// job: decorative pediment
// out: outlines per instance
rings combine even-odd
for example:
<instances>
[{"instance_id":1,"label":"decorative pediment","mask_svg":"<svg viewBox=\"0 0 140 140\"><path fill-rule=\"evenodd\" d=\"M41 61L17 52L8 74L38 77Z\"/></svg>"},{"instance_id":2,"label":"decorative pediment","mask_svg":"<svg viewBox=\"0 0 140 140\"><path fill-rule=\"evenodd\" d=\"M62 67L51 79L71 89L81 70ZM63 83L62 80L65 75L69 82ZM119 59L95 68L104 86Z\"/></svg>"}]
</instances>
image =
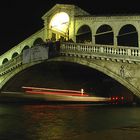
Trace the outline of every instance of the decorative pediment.
<instances>
[{"instance_id":1,"label":"decorative pediment","mask_svg":"<svg viewBox=\"0 0 140 140\"><path fill-rule=\"evenodd\" d=\"M83 15L81 16L86 15L84 16L89 15L90 15L90 14L77 6L69 4L56 4L56 5L52 7L49 11L42 16L42 19L45 20L49 17L51 17L57 13L60 12L65 12L70 15L73 16L79 16Z\"/></svg>"}]
</instances>

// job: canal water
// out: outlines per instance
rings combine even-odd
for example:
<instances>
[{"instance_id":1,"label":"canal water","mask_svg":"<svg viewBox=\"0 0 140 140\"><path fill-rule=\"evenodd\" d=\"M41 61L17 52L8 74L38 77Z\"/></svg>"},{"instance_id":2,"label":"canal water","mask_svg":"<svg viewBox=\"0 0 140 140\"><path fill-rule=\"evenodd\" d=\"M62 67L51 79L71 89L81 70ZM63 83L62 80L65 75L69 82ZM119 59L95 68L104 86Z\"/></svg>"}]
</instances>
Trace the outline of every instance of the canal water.
<instances>
[{"instance_id":1,"label":"canal water","mask_svg":"<svg viewBox=\"0 0 140 140\"><path fill-rule=\"evenodd\" d=\"M125 106L109 106L105 105L77 104L0 104L0 140L80 140L78 139L85 140L94 140L98 139L102 140L119 139L125 139L129 140L132 136L134 140L135 139L140 138L139 131L140 133L140 107L132 106L127 107Z\"/></svg>"}]
</instances>

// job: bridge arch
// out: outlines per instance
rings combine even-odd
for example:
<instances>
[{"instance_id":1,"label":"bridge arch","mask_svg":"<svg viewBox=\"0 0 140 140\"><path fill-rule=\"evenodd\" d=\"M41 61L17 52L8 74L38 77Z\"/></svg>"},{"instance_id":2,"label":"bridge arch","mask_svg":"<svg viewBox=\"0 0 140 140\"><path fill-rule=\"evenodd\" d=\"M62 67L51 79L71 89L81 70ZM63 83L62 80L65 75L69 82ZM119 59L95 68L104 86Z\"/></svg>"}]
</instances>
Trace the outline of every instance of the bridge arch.
<instances>
[{"instance_id":1,"label":"bridge arch","mask_svg":"<svg viewBox=\"0 0 140 140\"><path fill-rule=\"evenodd\" d=\"M4 58L2 62L2 64L4 64L8 62L9 61L8 58Z\"/></svg>"},{"instance_id":2,"label":"bridge arch","mask_svg":"<svg viewBox=\"0 0 140 140\"><path fill-rule=\"evenodd\" d=\"M63 11L59 11L61 12L57 12L53 14L50 18L51 19L49 25L49 30L50 28L49 33L50 34L49 37L52 41L55 41L59 39L65 40L69 39L69 31L70 21L70 17L68 13Z\"/></svg>"},{"instance_id":3,"label":"bridge arch","mask_svg":"<svg viewBox=\"0 0 140 140\"><path fill-rule=\"evenodd\" d=\"M134 94L137 96L139 96L139 91L131 84L126 80L117 74L111 71L111 69L109 69L99 64L94 63L94 61L88 61L88 63L86 59L77 58L74 59L70 57L65 58L65 59L62 57L58 58L56 58L55 60L55 58L51 60L48 61L59 61L70 62L79 64L84 65L99 71L100 72L101 72L108 76L112 78L124 86L128 89Z\"/></svg>"},{"instance_id":4,"label":"bridge arch","mask_svg":"<svg viewBox=\"0 0 140 140\"><path fill-rule=\"evenodd\" d=\"M27 45L25 46L24 46L21 52L21 53L25 50L31 48Z\"/></svg>"},{"instance_id":5,"label":"bridge arch","mask_svg":"<svg viewBox=\"0 0 140 140\"><path fill-rule=\"evenodd\" d=\"M14 52L12 55L12 59L19 55L17 52Z\"/></svg>"},{"instance_id":6,"label":"bridge arch","mask_svg":"<svg viewBox=\"0 0 140 140\"><path fill-rule=\"evenodd\" d=\"M121 75L112 70L112 65L109 65L111 64L107 62L109 61L105 61L106 63L104 64L100 62L102 61L97 61L97 63L95 59L95 61L91 61L80 57L75 57L73 60L73 57L68 57L58 56L60 57L56 57L52 59L49 59L48 62L54 61L63 62L70 62L79 64L92 68L101 72L104 73L104 74L109 76L117 81L127 88L137 96L139 97L140 96L139 94L139 90L132 84L126 79ZM14 72L10 72L8 75L9 76L4 77L3 81L1 83L0 88L2 89L3 86L14 76L23 70L36 64L41 63L39 62L34 62L36 63L32 63L25 65L23 65L22 68L17 68ZM119 64L113 66L117 68L118 68L118 65ZM121 67L121 63L119 66L120 67Z\"/></svg>"},{"instance_id":7,"label":"bridge arch","mask_svg":"<svg viewBox=\"0 0 140 140\"><path fill-rule=\"evenodd\" d=\"M114 35L112 27L110 25L104 24L105 25L101 25L100 28L99 26L96 32L95 39L95 44L111 45L115 44L114 43Z\"/></svg>"},{"instance_id":8,"label":"bridge arch","mask_svg":"<svg viewBox=\"0 0 140 140\"><path fill-rule=\"evenodd\" d=\"M120 30L119 31L117 38L118 46L123 46L134 47L138 47L138 32L135 26L131 24L127 24L123 26L122 26Z\"/></svg>"},{"instance_id":9,"label":"bridge arch","mask_svg":"<svg viewBox=\"0 0 140 140\"><path fill-rule=\"evenodd\" d=\"M85 25L81 25L83 26L79 27L78 31L77 29L76 38L76 42L78 43L91 42L92 42L92 31L90 27L91 26Z\"/></svg>"},{"instance_id":10,"label":"bridge arch","mask_svg":"<svg viewBox=\"0 0 140 140\"><path fill-rule=\"evenodd\" d=\"M33 46L43 44L44 43L43 39L39 37L40 38L36 38L33 43Z\"/></svg>"},{"instance_id":11,"label":"bridge arch","mask_svg":"<svg viewBox=\"0 0 140 140\"><path fill-rule=\"evenodd\" d=\"M36 64L41 63L39 62L35 62L35 63L24 65L23 65L21 69L20 67L15 70L14 72L10 72L8 75L8 76L5 77L7 78L3 78L5 79L1 82L0 87L1 90L3 86L13 77L20 72ZM5 64L7 62L6 60ZM5 57L5 59L6 59L6 58ZM8 60L8 59L7 58L7 60Z\"/></svg>"}]
</instances>

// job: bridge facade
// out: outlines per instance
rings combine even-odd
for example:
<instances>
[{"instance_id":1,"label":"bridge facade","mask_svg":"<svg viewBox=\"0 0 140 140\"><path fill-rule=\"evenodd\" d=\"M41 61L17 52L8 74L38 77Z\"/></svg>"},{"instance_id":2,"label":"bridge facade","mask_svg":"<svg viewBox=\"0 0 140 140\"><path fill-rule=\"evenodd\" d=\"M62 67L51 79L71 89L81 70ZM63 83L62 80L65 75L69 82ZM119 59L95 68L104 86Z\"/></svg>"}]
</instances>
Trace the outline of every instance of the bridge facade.
<instances>
[{"instance_id":1,"label":"bridge facade","mask_svg":"<svg viewBox=\"0 0 140 140\"><path fill-rule=\"evenodd\" d=\"M119 82L133 92L136 96L140 97L140 84L139 86L140 78L140 39L139 40L140 31L139 24L140 20L140 16L136 15L129 15L100 16L93 16L89 14L89 13L74 5L69 5L57 4L45 14L42 18L44 21L44 26L42 29L12 48L4 54L0 56L0 89L14 76L21 71L33 65L47 61L63 61L76 63L88 66L92 68L96 69L113 78ZM59 39L61 40L59 55L57 53L56 57L48 59L48 55L45 47L45 50L42 44L47 39L51 39L51 41L55 41ZM37 50L35 56L26 63L25 62L25 56L28 54L29 50ZM47 55L43 54L43 56L41 52L46 52ZM31 57L31 54L28 56Z\"/></svg>"}]
</instances>

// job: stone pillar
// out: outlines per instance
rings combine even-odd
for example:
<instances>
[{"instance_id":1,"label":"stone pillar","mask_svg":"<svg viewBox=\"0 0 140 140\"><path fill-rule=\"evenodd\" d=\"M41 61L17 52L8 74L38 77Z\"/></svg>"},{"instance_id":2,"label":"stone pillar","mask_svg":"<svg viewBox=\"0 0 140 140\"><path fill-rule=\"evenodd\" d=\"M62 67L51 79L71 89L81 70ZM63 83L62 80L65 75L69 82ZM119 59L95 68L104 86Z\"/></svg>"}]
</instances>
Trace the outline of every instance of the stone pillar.
<instances>
[{"instance_id":1,"label":"stone pillar","mask_svg":"<svg viewBox=\"0 0 140 140\"><path fill-rule=\"evenodd\" d=\"M95 35L92 34L92 42L95 46Z\"/></svg>"},{"instance_id":2,"label":"stone pillar","mask_svg":"<svg viewBox=\"0 0 140 140\"><path fill-rule=\"evenodd\" d=\"M44 23L44 42L49 36L48 37L49 34L49 26L47 20L45 20Z\"/></svg>"},{"instance_id":3,"label":"stone pillar","mask_svg":"<svg viewBox=\"0 0 140 140\"><path fill-rule=\"evenodd\" d=\"M118 45L117 41L117 37L118 35L116 31L114 29L114 46L117 47Z\"/></svg>"},{"instance_id":4,"label":"stone pillar","mask_svg":"<svg viewBox=\"0 0 140 140\"><path fill-rule=\"evenodd\" d=\"M139 35L139 31L138 33L138 48L140 48L140 42Z\"/></svg>"},{"instance_id":5,"label":"stone pillar","mask_svg":"<svg viewBox=\"0 0 140 140\"><path fill-rule=\"evenodd\" d=\"M95 43L95 39L96 35L95 37L96 33L96 32L93 26L92 31L92 42L95 46L96 41Z\"/></svg>"}]
</instances>

